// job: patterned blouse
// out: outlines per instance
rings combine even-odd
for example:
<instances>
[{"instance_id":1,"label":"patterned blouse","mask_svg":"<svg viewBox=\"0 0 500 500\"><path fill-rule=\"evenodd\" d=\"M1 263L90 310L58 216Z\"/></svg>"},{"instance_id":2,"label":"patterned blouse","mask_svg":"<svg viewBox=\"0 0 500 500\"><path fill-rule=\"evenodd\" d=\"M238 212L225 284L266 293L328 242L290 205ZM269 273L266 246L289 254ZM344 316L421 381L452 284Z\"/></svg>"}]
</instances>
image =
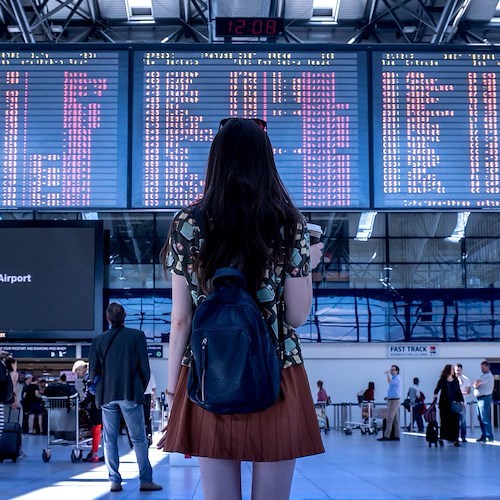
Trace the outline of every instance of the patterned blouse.
<instances>
[{"instance_id":1,"label":"patterned blouse","mask_svg":"<svg viewBox=\"0 0 500 500\"><path fill-rule=\"evenodd\" d=\"M186 278L192 299L195 307L205 299L205 295L198 283L197 275L193 270L193 264L203 242L199 228L193 216L191 207L186 207L175 216L171 226L168 245L169 250L166 257L166 267L173 272ZM283 342L284 368L303 363L299 337L294 329L283 320L279 322L277 317L278 303L282 296L283 287L281 283L282 279L283 264L266 270L264 279L256 295L263 314L274 336L274 343L278 344L278 330L279 324L284 325L280 340ZM303 277L308 275L310 271L310 241L305 219L301 218L298 223L293 251L285 273L285 280L289 277ZM190 350L189 345L182 361L182 365L190 365Z\"/></svg>"}]
</instances>

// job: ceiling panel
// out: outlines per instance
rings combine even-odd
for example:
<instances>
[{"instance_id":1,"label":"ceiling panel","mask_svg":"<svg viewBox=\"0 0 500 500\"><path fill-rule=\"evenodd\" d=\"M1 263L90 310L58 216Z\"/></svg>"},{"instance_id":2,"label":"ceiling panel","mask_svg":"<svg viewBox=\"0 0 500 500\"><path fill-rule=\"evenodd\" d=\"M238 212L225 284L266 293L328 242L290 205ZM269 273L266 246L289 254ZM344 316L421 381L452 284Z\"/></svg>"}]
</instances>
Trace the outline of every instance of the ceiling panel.
<instances>
[{"instance_id":1,"label":"ceiling panel","mask_svg":"<svg viewBox=\"0 0 500 500\"><path fill-rule=\"evenodd\" d=\"M491 20L495 13L498 0L472 0L466 14L466 19L472 21L476 21L487 22Z\"/></svg>"},{"instance_id":2,"label":"ceiling panel","mask_svg":"<svg viewBox=\"0 0 500 500\"><path fill-rule=\"evenodd\" d=\"M357 20L362 18L364 14L367 2L367 0L341 0L339 8L338 17L338 21L348 21Z\"/></svg>"},{"instance_id":3,"label":"ceiling panel","mask_svg":"<svg viewBox=\"0 0 500 500\"><path fill-rule=\"evenodd\" d=\"M286 0L285 5L285 13L284 17L288 20L297 19L310 19L312 15L313 7L313 0Z\"/></svg>"},{"instance_id":4,"label":"ceiling panel","mask_svg":"<svg viewBox=\"0 0 500 500\"><path fill-rule=\"evenodd\" d=\"M180 18L180 0L152 0L153 14L156 19ZM191 12L194 13L192 6Z\"/></svg>"},{"instance_id":5,"label":"ceiling panel","mask_svg":"<svg viewBox=\"0 0 500 500\"><path fill-rule=\"evenodd\" d=\"M128 19L125 0L99 0L99 5L102 18L107 19Z\"/></svg>"},{"instance_id":6,"label":"ceiling panel","mask_svg":"<svg viewBox=\"0 0 500 500\"><path fill-rule=\"evenodd\" d=\"M265 17L269 16L271 0L217 0L212 2L213 13L211 17Z\"/></svg>"}]
</instances>

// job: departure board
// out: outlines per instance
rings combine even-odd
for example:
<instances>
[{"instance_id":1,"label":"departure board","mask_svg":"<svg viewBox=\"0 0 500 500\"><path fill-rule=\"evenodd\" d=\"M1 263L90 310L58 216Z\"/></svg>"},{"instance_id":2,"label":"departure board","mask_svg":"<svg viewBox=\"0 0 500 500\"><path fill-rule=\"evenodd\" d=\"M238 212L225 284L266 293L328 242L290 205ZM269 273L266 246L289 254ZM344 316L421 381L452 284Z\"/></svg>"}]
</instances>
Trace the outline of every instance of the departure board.
<instances>
[{"instance_id":1,"label":"departure board","mask_svg":"<svg viewBox=\"0 0 500 500\"><path fill-rule=\"evenodd\" d=\"M127 193L128 55L126 51L84 50L19 50L13 47L6 50L0 50L0 121L2 144L0 155L0 209L31 208L127 207Z\"/></svg>"},{"instance_id":2,"label":"departure board","mask_svg":"<svg viewBox=\"0 0 500 500\"><path fill-rule=\"evenodd\" d=\"M210 144L223 117L261 118L267 121L269 136L275 152L275 160L282 179L297 206L304 209L364 208L369 206L368 139L366 53L351 51L307 50L241 50L225 47L199 49L191 47L182 50L138 52L134 54L134 96L132 206L136 208L153 207L181 207L199 198L203 191L204 175Z\"/></svg>"},{"instance_id":3,"label":"departure board","mask_svg":"<svg viewBox=\"0 0 500 500\"><path fill-rule=\"evenodd\" d=\"M373 53L374 203L376 208L481 209L500 208L499 124L500 58L496 53L465 50L445 52L394 51Z\"/></svg>"}]
</instances>

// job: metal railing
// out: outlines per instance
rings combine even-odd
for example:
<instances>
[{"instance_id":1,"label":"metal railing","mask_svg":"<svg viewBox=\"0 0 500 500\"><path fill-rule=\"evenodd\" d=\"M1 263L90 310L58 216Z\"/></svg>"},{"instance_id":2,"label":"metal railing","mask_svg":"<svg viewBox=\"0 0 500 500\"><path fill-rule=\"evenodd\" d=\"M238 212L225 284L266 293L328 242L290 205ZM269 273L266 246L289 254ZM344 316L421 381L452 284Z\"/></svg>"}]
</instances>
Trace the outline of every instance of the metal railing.
<instances>
[{"instance_id":1,"label":"metal railing","mask_svg":"<svg viewBox=\"0 0 500 500\"><path fill-rule=\"evenodd\" d=\"M357 403L350 403L345 402L341 403L335 403L325 406L330 423L330 428L336 430L344 430L346 422L361 419L361 404ZM467 424L467 428L472 432L480 426L477 417L477 402L473 401L468 404L466 410L467 414L466 418ZM413 406L407 412L401 405L400 409L400 419L401 427L405 429L409 427L412 429L413 415ZM493 428L500 428L500 401L494 401L491 406L491 420ZM386 403L373 403L377 407L381 407L386 406ZM427 408L432 402L427 402ZM356 413L359 411L359 419ZM404 411L402 416L401 411Z\"/></svg>"}]
</instances>

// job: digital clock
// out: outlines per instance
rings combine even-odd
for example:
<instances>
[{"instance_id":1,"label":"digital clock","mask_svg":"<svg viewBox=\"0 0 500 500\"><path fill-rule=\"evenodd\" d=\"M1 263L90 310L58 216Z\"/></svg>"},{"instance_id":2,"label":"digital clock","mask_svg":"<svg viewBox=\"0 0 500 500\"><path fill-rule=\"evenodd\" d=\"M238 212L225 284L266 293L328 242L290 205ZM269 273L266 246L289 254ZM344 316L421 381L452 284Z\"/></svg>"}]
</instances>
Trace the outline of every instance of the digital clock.
<instances>
[{"instance_id":1,"label":"digital clock","mask_svg":"<svg viewBox=\"0 0 500 500\"><path fill-rule=\"evenodd\" d=\"M284 22L283 18L230 17L216 17L216 37L275 37L283 34L284 28Z\"/></svg>"}]
</instances>

